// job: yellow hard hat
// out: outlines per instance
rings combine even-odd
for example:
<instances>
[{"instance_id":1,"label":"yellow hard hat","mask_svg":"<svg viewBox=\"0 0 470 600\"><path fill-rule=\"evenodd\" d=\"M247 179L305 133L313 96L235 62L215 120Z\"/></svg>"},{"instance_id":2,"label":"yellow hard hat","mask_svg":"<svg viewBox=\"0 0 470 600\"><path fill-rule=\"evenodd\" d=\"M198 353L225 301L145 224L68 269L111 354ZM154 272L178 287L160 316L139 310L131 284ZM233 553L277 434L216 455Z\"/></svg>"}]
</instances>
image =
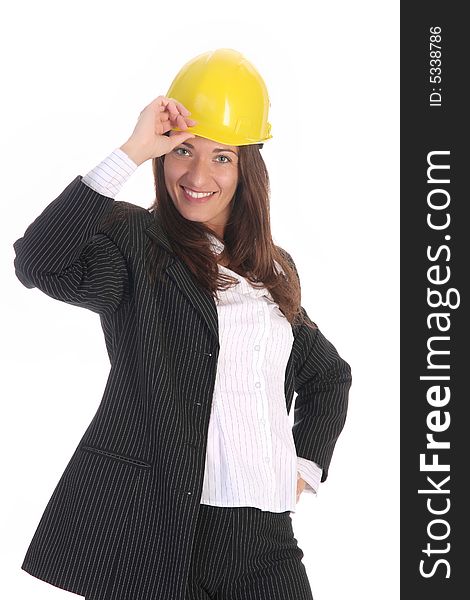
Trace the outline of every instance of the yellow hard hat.
<instances>
[{"instance_id":1,"label":"yellow hard hat","mask_svg":"<svg viewBox=\"0 0 470 600\"><path fill-rule=\"evenodd\" d=\"M256 68L237 50L222 48L214 51L208 51L193 58L182 67L174 79L166 95L182 103L191 113L190 117L198 122L184 131L225 144L238 146L261 143L271 138L271 124L267 121L270 102L266 85ZM177 127L173 127L177 132L182 130Z\"/></svg>"}]
</instances>

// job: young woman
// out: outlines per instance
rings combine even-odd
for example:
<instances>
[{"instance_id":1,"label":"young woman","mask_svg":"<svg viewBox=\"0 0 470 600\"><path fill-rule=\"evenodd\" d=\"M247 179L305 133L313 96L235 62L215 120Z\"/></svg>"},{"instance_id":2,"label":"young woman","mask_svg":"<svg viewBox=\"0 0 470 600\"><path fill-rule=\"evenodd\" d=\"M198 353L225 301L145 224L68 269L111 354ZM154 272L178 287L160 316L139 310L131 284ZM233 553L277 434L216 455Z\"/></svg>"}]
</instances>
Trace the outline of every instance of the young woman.
<instances>
[{"instance_id":1,"label":"young woman","mask_svg":"<svg viewBox=\"0 0 470 600\"><path fill-rule=\"evenodd\" d=\"M293 532L291 515L302 491L313 493L326 478L334 447L345 421L352 370L300 305L300 281L291 255L272 242L269 215L269 177L259 149L271 137L268 116L269 99L264 81L251 63L235 50L221 49L195 57L180 70L166 96L159 96L142 111L131 137L84 177L78 175L14 243L16 275L27 288L36 287L55 299L99 313L112 368L99 406L53 492L25 556L22 568L33 576L92 600L307 600L313 598L300 550ZM148 209L113 199L133 172L146 160L152 160L156 192L155 203ZM293 428L288 418L296 391Z\"/></svg>"}]
</instances>

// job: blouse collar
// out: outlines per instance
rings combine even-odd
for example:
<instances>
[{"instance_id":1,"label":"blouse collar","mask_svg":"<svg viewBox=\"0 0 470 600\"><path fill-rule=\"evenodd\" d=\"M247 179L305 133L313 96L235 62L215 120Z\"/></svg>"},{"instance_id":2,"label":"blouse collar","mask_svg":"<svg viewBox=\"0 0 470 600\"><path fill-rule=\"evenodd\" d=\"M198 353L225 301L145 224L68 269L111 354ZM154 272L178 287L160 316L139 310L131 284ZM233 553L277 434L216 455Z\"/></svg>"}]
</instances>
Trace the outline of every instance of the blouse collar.
<instances>
[{"instance_id":1,"label":"blouse collar","mask_svg":"<svg viewBox=\"0 0 470 600\"><path fill-rule=\"evenodd\" d=\"M266 296L271 302L275 302L269 291L264 287L259 287L249 281L234 271L220 264L218 268L227 271L234 277L239 278L235 288L241 293L257 298L261 296ZM225 246L216 236L211 233L207 233L207 236L211 244L212 250L215 254L220 254ZM278 262L274 261L278 272L285 273Z\"/></svg>"},{"instance_id":2,"label":"blouse collar","mask_svg":"<svg viewBox=\"0 0 470 600\"><path fill-rule=\"evenodd\" d=\"M224 247L224 244L214 235L210 233L207 233L207 236L211 244L212 249L215 254L219 254L223 251Z\"/></svg>"},{"instance_id":3,"label":"blouse collar","mask_svg":"<svg viewBox=\"0 0 470 600\"><path fill-rule=\"evenodd\" d=\"M235 284L234 288L240 293L254 297L266 297L273 302L274 301L269 291L263 286L257 286L256 284L252 284L249 280L228 268L222 265L219 265L219 269L226 272L232 276L238 279L238 284ZM220 254L224 248L224 244L215 236L213 234L207 233L207 237L209 238L213 252L216 254Z\"/></svg>"}]
</instances>

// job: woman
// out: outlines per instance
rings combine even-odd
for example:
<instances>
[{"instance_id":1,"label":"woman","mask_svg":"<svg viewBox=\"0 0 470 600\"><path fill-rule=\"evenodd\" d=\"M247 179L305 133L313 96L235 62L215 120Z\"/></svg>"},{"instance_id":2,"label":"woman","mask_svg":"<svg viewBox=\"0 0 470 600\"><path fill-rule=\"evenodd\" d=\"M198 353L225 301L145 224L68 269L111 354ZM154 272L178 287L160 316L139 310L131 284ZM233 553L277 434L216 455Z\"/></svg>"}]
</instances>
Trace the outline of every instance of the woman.
<instances>
[{"instance_id":1,"label":"woman","mask_svg":"<svg viewBox=\"0 0 470 600\"><path fill-rule=\"evenodd\" d=\"M84 177L77 176L14 243L16 275L27 288L37 287L55 299L92 310L100 315L111 366L102 401L54 490L21 566L32 575L91 600L309 599L313 598L290 516L303 489L314 494L320 481L325 481L334 446L345 422L351 370L300 305L300 283L292 256L272 242L269 220L269 178L259 150L271 134L267 116L269 101L264 82L254 67L238 51L222 49L195 57L180 70L166 96L158 96L141 113L131 137ZM149 210L114 198L126 180L146 160L152 160L157 200ZM296 394L293 429L288 421L294 390Z\"/></svg>"}]
</instances>

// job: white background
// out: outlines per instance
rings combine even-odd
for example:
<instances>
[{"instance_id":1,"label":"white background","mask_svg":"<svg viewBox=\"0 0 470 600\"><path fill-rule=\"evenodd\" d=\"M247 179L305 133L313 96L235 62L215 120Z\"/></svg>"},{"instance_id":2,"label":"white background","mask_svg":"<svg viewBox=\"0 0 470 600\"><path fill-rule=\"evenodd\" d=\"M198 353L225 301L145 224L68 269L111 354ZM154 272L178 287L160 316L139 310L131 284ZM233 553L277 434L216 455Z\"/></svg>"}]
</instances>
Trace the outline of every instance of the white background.
<instances>
[{"instance_id":1,"label":"white background","mask_svg":"<svg viewBox=\"0 0 470 600\"><path fill-rule=\"evenodd\" d=\"M56 600L78 597L20 571L20 564L51 493L98 406L110 368L98 315L54 300L37 290L23 287L13 272L13 243L52 200L78 175L84 175L130 136L141 110L155 97L166 92L180 67L197 54L223 46L240 50L260 71L270 91L272 135L262 151L270 173L273 240L288 250L296 262L302 282L302 304L353 369L348 420L335 449L328 480L321 485L318 497L303 494L292 517L315 600L371 599L394 600L399 597L399 224L398 1L294 1L277 5L268 1L192 2L66 2L50 1L11 3L2 18L2 192L2 408L0 437L2 478L0 547L1 595L9 600ZM139 167L117 198L149 208L154 194L150 160Z\"/></svg>"}]
</instances>

